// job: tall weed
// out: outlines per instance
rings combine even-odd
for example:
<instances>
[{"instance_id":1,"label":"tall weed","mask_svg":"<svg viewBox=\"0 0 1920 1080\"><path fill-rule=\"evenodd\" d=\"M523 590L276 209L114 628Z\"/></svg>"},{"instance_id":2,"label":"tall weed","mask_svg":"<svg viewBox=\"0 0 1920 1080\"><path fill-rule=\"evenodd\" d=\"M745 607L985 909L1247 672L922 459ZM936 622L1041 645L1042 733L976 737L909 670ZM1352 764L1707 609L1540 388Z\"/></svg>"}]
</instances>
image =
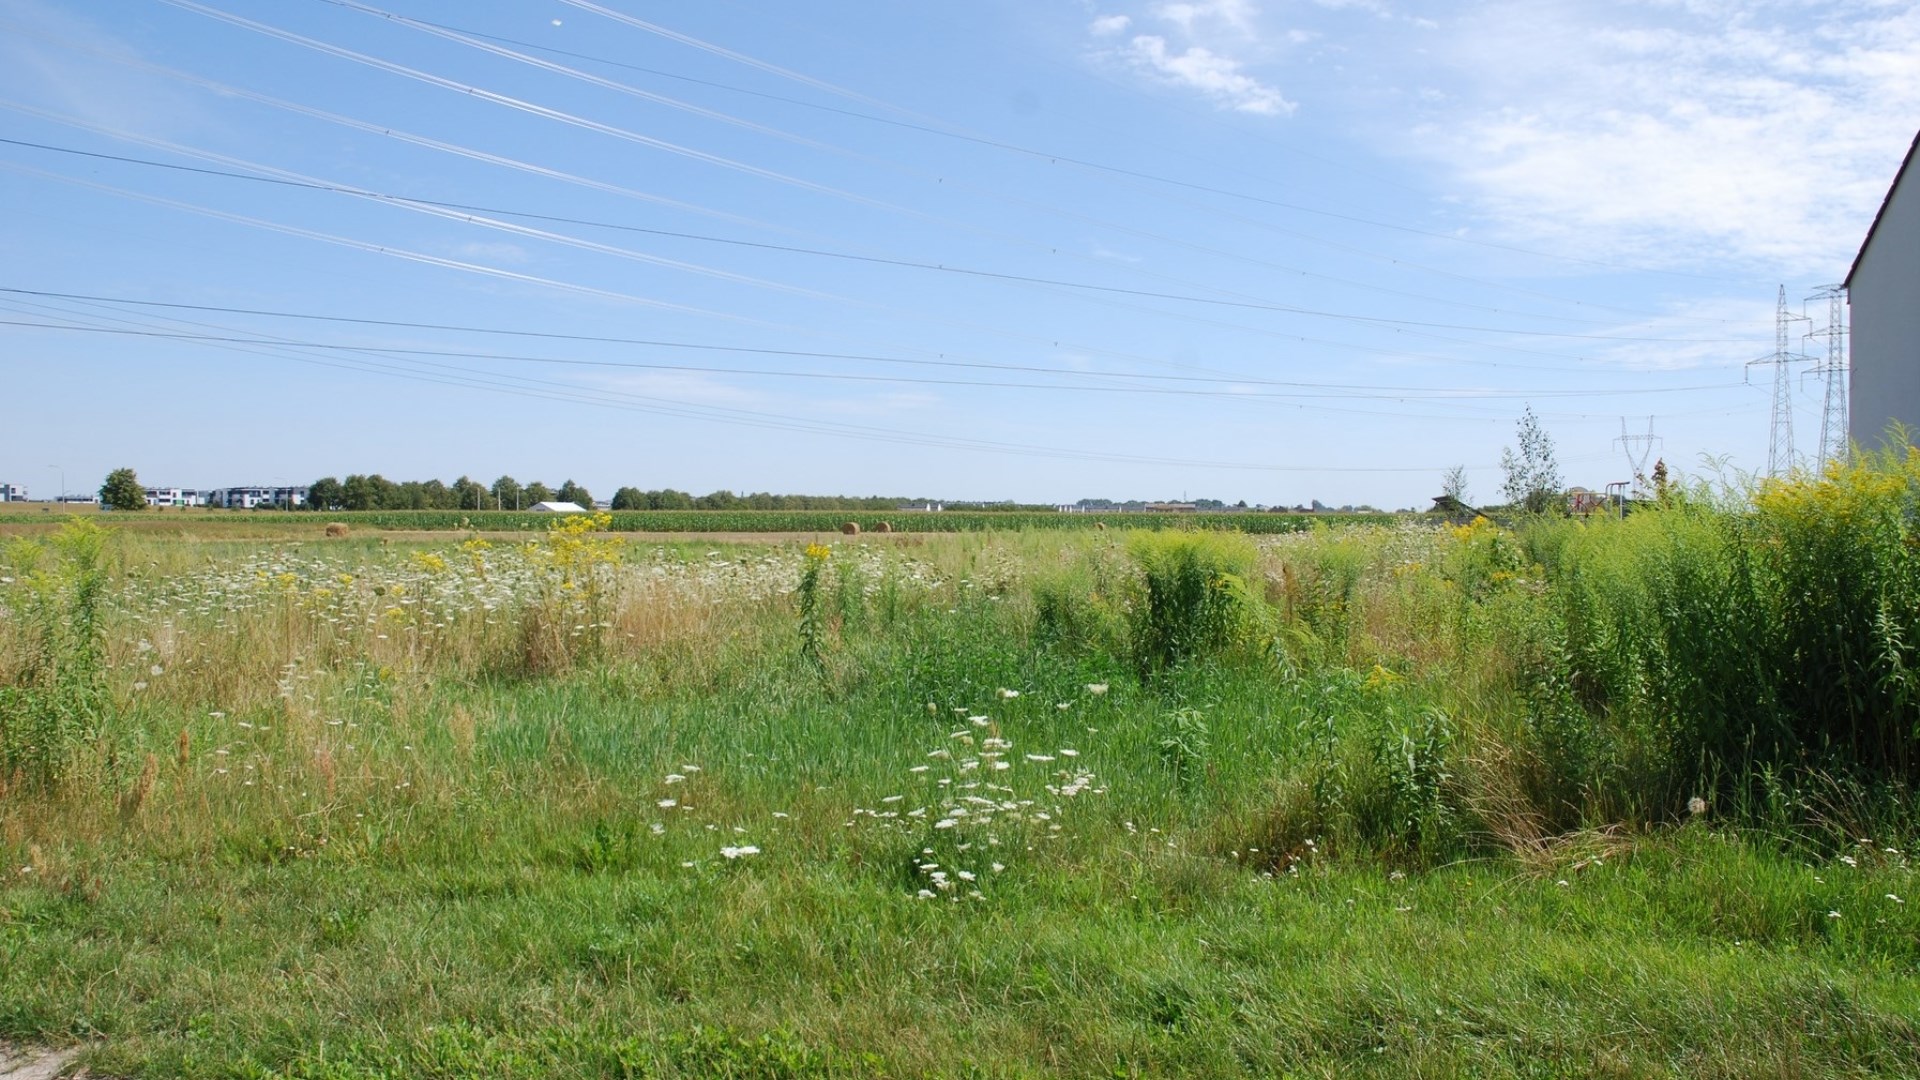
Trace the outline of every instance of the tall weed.
<instances>
[{"instance_id":1,"label":"tall weed","mask_svg":"<svg viewBox=\"0 0 1920 1080\"><path fill-rule=\"evenodd\" d=\"M1142 673L1150 673L1252 642L1259 628L1260 601L1249 586L1257 559L1256 549L1244 535L1206 532L1138 532L1129 537L1128 548L1144 579L1144 600L1134 610L1133 647L1135 662Z\"/></svg>"},{"instance_id":2,"label":"tall weed","mask_svg":"<svg viewBox=\"0 0 1920 1080\"><path fill-rule=\"evenodd\" d=\"M13 658L7 684L0 686L0 783L23 782L43 788L65 779L79 745L98 728L108 711L100 625L108 575L108 533L92 523L77 519L65 525L46 546L18 540L6 551L12 582L5 595L6 608L20 624L19 655Z\"/></svg>"}]
</instances>

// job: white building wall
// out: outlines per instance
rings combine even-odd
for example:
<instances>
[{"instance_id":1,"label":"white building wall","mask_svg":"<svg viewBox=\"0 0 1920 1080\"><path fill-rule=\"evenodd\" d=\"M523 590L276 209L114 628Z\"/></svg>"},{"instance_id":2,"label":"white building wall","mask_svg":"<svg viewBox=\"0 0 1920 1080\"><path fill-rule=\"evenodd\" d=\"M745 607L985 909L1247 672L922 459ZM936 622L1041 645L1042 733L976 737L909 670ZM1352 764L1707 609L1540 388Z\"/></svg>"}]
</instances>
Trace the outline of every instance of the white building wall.
<instances>
[{"instance_id":1,"label":"white building wall","mask_svg":"<svg viewBox=\"0 0 1920 1080\"><path fill-rule=\"evenodd\" d=\"M1851 365L1849 401L1851 438L1867 449L1880 445L1890 423L1898 422L1910 428L1915 439L1920 441L1920 168L1911 152L1848 279Z\"/></svg>"}]
</instances>

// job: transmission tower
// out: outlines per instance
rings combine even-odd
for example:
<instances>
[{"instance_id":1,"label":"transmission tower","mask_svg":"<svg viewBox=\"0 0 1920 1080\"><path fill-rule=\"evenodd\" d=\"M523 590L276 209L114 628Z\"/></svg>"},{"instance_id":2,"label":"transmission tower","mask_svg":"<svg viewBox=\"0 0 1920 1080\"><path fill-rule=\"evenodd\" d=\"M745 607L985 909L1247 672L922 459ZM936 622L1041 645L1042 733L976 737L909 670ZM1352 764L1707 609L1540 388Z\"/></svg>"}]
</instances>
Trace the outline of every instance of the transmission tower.
<instances>
[{"instance_id":1,"label":"transmission tower","mask_svg":"<svg viewBox=\"0 0 1920 1080\"><path fill-rule=\"evenodd\" d=\"M1785 288L1783 284L1779 289L1776 316L1776 347L1773 354L1748 362L1749 380L1754 365L1769 364L1774 366L1768 466L1768 476L1783 477L1790 474L1796 466L1792 421L1792 383L1788 365L1800 361L1811 361L1811 357L1789 352L1790 323L1805 316L1792 316L1787 307Z\"/></svg>"},{"instance_id":2,"label":"transmission tower","mask_svg":"<svg viewBox=\"0 0 1920 1080\"><path fill-rule=\"evenodd\" d=\"M1816 468L1824 468L1827 462L1846 461L1849 445L1848 384L1846 342L1848 331L1844 317L1845 286L1837 284L1820 287L1808 300L1828 300L1829 311L1826 329L1806 335L1812 338L1825 338L1827 347L1825 359L1818 362L1808 373L1825 378L1824 402Z\"/></svg>"},{"instance_id":3,"label":"transmission tower","mask_svg":"<svg viewBox=\"0 0 1920 1080\"><path fill-rule=\"evenodd\" d=\"M1624 450L1631 469L1630 473L1637 494L1643 494L1647 483L1645 467L1655 445L1662 441L1654 432L1654 418L1650 415L1647 419L1647 431L1643 434L1629 433L1626 418L1621 418L1621 435L1613 441Z\"/></svg>"}]
</instances>

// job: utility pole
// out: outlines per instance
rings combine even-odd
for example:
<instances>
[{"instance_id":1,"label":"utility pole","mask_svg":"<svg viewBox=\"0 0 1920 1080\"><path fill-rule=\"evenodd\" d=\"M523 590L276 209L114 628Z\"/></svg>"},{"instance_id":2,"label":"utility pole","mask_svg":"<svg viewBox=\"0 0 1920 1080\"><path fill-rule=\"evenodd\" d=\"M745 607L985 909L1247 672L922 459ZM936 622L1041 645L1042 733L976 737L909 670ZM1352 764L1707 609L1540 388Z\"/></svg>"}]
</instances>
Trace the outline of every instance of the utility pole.
<instances>
[{"instance_id":1,"label":"utility pole","mask_svg":"<svg viewBox=\"0 0 1920 1080\"><path fill-rule=\"evenodd\" d=\"M1829 307L1827 326L1824 330L1813 332L1806 336L1826 339L1827 355L1808 372L1825 378L1825 388L1820 438L1816 468L1824 469L1828 462L1845 462L1849 452L1848 378L1846 348L1847 329L1844 318L1845 285L1839 284L1821 286L1808 301L1826 299Z\"/></svg>"},{"instance_id":2,"label":"utility pole","mask_svg":"<svg viewBox=\"0 0 1920 1080\"><path fill-rule=\"evenodd\" d=\"M1629 434L1626 418L1621 417L1621 435L1613 441L1622 448L1630 465L1632 481L1636 492L1642 494L1647 483L1645 472L1646 461L1651 456L1654 446L1662 441L1654 432L1654 418L1650 415L1647 419L1647 429L1645 434Z\"/></svg>"},{"instance_id":3,"label":"utility pole","mask_svg":"<svg viewBox=\"0 0 1920 1080\"><path fill-rule=\"evenodd\" d=\"M1788 311L1785 289L1783 284L1779 289L1776 314L1775 350L1772 354L1748 362L1749 381L1754 365L1769 364L1774 366L1768 461L1768 476L1780 479L1791 474L1797 466L1792 425L1792 381L1789 374L1789 364L1799 361L1811 361L1811 357L1789 352L1790 323L1805 316L1794 316Z\"/></svg>"}]
</instances>

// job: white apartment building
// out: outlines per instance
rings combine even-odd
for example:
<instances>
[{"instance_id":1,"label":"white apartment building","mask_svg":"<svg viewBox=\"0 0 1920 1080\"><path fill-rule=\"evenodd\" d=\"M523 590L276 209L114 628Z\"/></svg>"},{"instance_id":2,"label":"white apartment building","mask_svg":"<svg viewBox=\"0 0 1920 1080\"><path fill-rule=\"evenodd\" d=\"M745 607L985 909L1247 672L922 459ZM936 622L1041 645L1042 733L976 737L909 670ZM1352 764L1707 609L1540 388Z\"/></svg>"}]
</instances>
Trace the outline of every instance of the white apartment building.
<instances>
[{"instance_id":1,"label":"white apartment building","mask_svg":"<svg viewBox=\"0 0 1920 1080\"><path fill-rule=\"evenodd\" d=\"M206 493L191 489L148 487L143 490L149 506L157 508L192 507L207 505Z\"/></svg>"},{"instance_id":2,"label":"white apartment building","mask_svg":"<svg viewBox=\"0 0 1920 1080\"><path fill-rule=\"evenodd\" d=\"M301 487L249 486L215 489L206 493L204 505L233 509L279 508L294 509L304 506L308 489Z\"/></svg>"},{"instance_id":3,"label":"white apartment building","mask_svg":"<svg viewBox=\"0 0 1920 1080\"><path fill-rule=\"evenodd\" d=\"M11 484L0 483L0 503L19 502L27 501L28 496L27 489L23 486Z\"/></svg>"}]
</instances>

